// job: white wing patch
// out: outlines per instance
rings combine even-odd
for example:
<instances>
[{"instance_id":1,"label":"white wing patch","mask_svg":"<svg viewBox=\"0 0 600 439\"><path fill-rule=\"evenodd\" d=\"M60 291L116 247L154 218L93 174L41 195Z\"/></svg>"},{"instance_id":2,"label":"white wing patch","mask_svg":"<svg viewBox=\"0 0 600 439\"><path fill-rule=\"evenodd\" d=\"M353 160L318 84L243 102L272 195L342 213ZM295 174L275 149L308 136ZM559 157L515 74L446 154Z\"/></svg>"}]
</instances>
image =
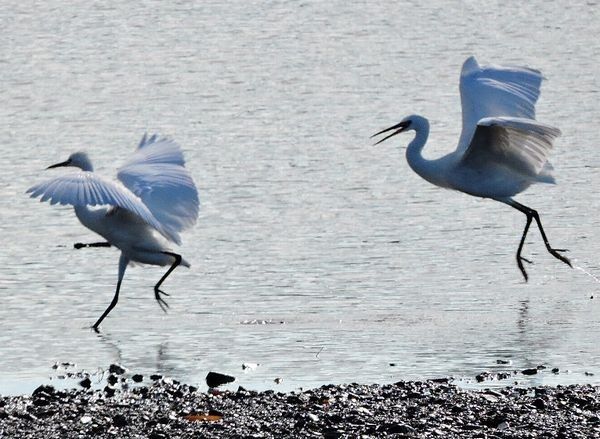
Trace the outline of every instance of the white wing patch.
<instances>
[{"instance_id":1,"label":"white wing patch","mask_svg":"<svg viewBox=\"0 0 600 439\"><path fill-rule=\"evenodd\" d=\"M163 226L146 206L141 199L120 183L109 181L92 172L80 171L75 173L59 176L36 185L27 190L33 199L41 195L41 201L48 201L52 204L79 206L90 206L107 205L116 206L127 210L135 214L170 240L177 242L179 237L173 234Z\"/></svg>"},{"instance_id":2,"label":"white wing patch","mask_svg":"<svg viewBox=\"0 0 600 439\"><path fill-rule=\"evenodd\" d=\"M487 117L509 117L531 119L535 119L535 105L540 95L540 88L543 77L539 71L525 67L499 66L492 65L483 67L479 65L474 57L470 57L465 62L461 71L460 86L463 126L457 150L462 151L466 150L480 120Z\"/></svg>"},{"instance_id":3,"label":"white wing patch","mask_svg":"<svg viewBox=\"0 0 600 439\"><path fill-rule=\"evenodd\" d=\"M199 202L198 193L194 182L189 172L185 167L185 163L180 146L172 140L153 135L149 139L145 134L137 150L118 171L117 177L126 187L139 197L156 218L170 234L178 237L178 233L196 223L199 211Z\"/></svg>"}]
</instances>

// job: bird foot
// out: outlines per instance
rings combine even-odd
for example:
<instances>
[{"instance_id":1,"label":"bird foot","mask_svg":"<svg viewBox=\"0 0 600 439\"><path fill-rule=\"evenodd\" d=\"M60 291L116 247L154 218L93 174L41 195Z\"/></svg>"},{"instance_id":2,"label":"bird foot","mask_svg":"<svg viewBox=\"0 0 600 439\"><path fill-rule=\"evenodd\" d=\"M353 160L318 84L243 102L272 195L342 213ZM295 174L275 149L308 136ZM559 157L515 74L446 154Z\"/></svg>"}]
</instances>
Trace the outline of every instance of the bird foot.
<instances>
[{"instance_id":1,"label":"bird foot","mask_svg":"<svg viewBox=\"0 0 600 439\"><path fill-rule=\"evenodd\" d=\"M560 254L562 252L568 252L568 250L566 249L558 249L548 248L549 253L556 258L560 260L571 267L572 267L570 260L566 257Z\"/></svg>"},{"instance_id":2,"label":"bird foot","mask_svg":"<svg viewBox=\"0 0 600 439\"><path fill-rule=\"evenodd\" d=\"M528 275L523 265L523 261L529 264L532 264L533 262L519 255L518 257L517 255L517 261L518 267L520 270L524 278L525 282L529 281L528 280Z\"/></svg>"},{"instance_id":3,"label":"bird foot","mask_svg":"<svg viewBox=\"0 0 600 439\"><path fill-rule=\"evenodd\" d=\"M163 311L163 312L167 313L167 310L169 307L168 303L161 297L161 294L165 296L169 296L169 294L157 288L155 290L155 298L159 305Z\"/></svg>"}]
</instances>

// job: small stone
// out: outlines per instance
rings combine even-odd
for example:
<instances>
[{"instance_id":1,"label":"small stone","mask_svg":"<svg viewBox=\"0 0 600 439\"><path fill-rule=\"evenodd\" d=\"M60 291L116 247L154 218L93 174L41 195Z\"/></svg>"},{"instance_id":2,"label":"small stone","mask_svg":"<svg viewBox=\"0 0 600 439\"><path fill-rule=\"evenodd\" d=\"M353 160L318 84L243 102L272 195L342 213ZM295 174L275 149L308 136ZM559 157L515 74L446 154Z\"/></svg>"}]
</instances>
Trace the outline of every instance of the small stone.
<instances>
[{"instance_id":1,"label":"small stone","mask_svg":"<svg viewBox=\"0 0 600 439\"><path fill-rule=\"evenodd\" d=\"M309 413L307 416L312 422L317 423L319 421L319 417L316 415L312 413Z\"/></svg>"},{"instance_id":2,"label":"small stone","mask_svg":"<svg viewBox=\"0 0 600 439\"><path fill-rule=\"evenodd\" d=\"M390 434L395 434L412 435L415 431L415 429L408 425L403 423L387 423L382 425L382 430Z\"/></svg>"},{"instance_id":3,"label":"small stone","mask_svg":"<svg viewBox=\"0 0 600 439\"><path fill-rule=\"evenodd\" d=\"M118 381L118 379L116 375L110 374L107 379L107 381L109 384L114 386Z\"/></svg>"},{"instance_id":4,"label":"small stone","mask_svg":"<svg viewBox=\"0 0 600 439\"><path fill-rule=\"evenodd\" d=\"M161 379L163 376L159 374L153 374L149 376L152 381L157 381Z\"/></svg>"},{"instance_id":5,"label":"small stone","mask_svg":"<svg viewBox=\"0 0 600 439\"><path fill-rule=\"evenodd\" d=\"M115 395L116 389L113 387L109 385L107 385L104 387L104 391L106 395L106 396L111 397Z\"/></svg>"},{"instance_id":6,"label":"small stone","mask_svg":"<svg viewBox=\"0 0 600 439\"><path fill-rule=\"evenodd\" d=\"M126 372L126 369L121 366L117 364L111 364L109 367L109 371L111 374L120 375Z\"/></svg>"},{"instance_id":7,"label":"small stone","mask_svg":"<svg viewBox=\"0 0 600 439\"><path fill-rule=\"evenodd\" d=\"M373 414L370 410L364 407L360 407L357 409L357 413L358 412L365 415L372 416Z\"/></svg>"},{"instance_id":8,"label":"small stone","mask_svg":"<svg viewBox=\"0 0 600 439\"><path fill-rule=\"evenodd\" d=\"M39 407L46 406L50 404L50 401L45 397L43 396L39 396L33 399L33 405Z\"/></svg>"},{"instance_id":9,"label":"small stone","mask_svg":"<svg viewBox=\"0 0 600 439\"><path fill-rule=\"evenodd\" d=\"M560 370L558 369L560 368L556 367L551 370L553 372L551 373L558 374Z\"/></svg>"},{"instance_id":10,"label":"small stone","mask_svg":"<svg viewBox=\"0 0 600 439\"><path fill-rule=\"evenodd\" d=\"M79 382L79 385L84 388L89 389L91 386L91 381L89 377L87 377L85 378Z\"/></svg>"},{"instance_id":11,"label":"small stone","mask_svg":"<svg viewBox=\"0 0 600 439\"><path fill-rule=\"evenodd\" d=\"M279 383L283 382L283 378L278 377L274 379L274 382L277 384L281 384Z\"/></svg>"},{"instance_id":12,"label":"small stone","mask_svg":"<svg viewBox=\"0 0 600 439\"><path fill-rule=\"evenodd\" d=\"M498 364L512 365L512 361L511 360L497 359L496 362Z\"/></svg>"},{"instance_id":13,"label":"small stone","mask_svg":"<svg viewBox=\"0 0 600 439\"><path fill-rule=\"evenodd\" d=\"M540 398L537 398L533 401L533 405L539 410L543 410L544 409L546 404L545 404L544 400Z\"/></svg>"},{"instance_id":14,"label":"small stone","mask_svg":"<svg viewBox=\"0 0 600 439\"><path fill-rule=\"evenodd\" d=\"M53 395L55 392L55 388L51 385L41 385L35 389L32 393L33 397L39 394L46 395Z\"/></svg>"},{"instance_id":15,"label":"small stone","mask_svg":"<svg viewBox=\"0 0 600 439\"><path fill-rule=\"evenodd\" d=\"M114 416L112 421L113 425L120 428L128 425L128 422L124 415L120 414L118 414Z\"/></svg>"},{"instance_id":16,"label":"small stone","mask_svg":"<svg viewBox=\"0 0 600 439\"><path fill-rule=\"evenodd\" d=\"M143 380L143 375L139 374L136 374L132 376L132 380L137 383L142 382Z\"/></svg>"},{"instance_id":17,"label":"small stone","mask_svg":"<svg viewBox=\"0 0 600 439\"><path fill-rule=\"evenodd\" d=\"M80 422L84 424L87 424L91 422L92 421L92 417L87 415L80 417Z\"/></svg>"},{"instance_id":18,"label":"small stone","mask_svg":"<svg viewBox=\"0 0 600 439\"><path fill-rule=\"evenodd\" d=\"M499 430L505 430L510 428L510 426L508 422L506 421L502 421L496 428Z\"/></svg>"},{"instance_id":19,"label":"small stone","mask_svg":"<svg viewBox=\"0 0 600 439\"><path fill-rule=\"evenodd\" d=\"M534 375L538 373L538 369L536 368L529 368L521 371L522 374L525 375Z\"/></svg>"},{"instance_id":20,"label":"small stone","mask_svg":"<svg viewBox=\"0 0 600 439\"><path fill-rule=\"evenodd\" d=\"M220 386L224 384L229 383L235 381L235 377L211 371L207 374L206 378L206 382L208 387L212 388Z\"/></svg>"}]
</instances>

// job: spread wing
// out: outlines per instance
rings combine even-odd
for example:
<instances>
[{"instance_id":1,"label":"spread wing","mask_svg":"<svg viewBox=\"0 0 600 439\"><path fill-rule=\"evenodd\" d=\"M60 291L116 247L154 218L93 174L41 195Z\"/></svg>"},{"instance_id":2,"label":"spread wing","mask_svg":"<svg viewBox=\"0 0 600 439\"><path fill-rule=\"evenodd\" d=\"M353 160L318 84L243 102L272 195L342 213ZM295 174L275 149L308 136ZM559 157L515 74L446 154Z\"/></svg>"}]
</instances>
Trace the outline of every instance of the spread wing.
<instances>
[{"instance_id":1,"label":"spread wing","mask_svg":"<svg viewBox=\"0 0 600 439\"><path fill-rule=\"evenodd\" d=\"M537 177L548 164L548 157L553 145L554 139L560 135L560 129L529 119L504 117L484 118L479 121L471 141L462 158L462 163L468 166L483 167L492 164L502 165L522 174L533 178Z\"/></svg>"},{"instance_id":2,"label":"spread wing","mask_svg":"<svg viewBox=\"0 0 600 439\"><path fill-rule=\"evenodd\" d=\"M199 202L198 193L194 182L189 172L185 167L185 163L180 146L172 140L165 138L160 138L155 135L148 138L145 134L137 149L125 164L118 169L117 177L129 190L139 197L152 214L170 234L175 237L174 241L180 243L179 232L195 224L199 213Z\"/></svg>"},{"instance_id":3,"label":"spread wing","mask_svg":"<svg viewBox=\"0 0 600 439\"><path fill-rule=\"evenodd\" d=\"M543 77L539 71L525 67L501 66L480 66L474 57L469 57L463 65L460 80L460 87L463 125L457 151L464 152L469 145L480 120L489 117L507 117L531 119L535 119L535 105L540 95L540 88Z\"/></svg>"},{"instance_id":4,"label":"spread wing","mask_svg":"<svg viewBox=\"0 0 600 439\"><path fill-rule=\"evenodd\" d=\"M52 204L83 206L87 205L91 206L106 205L116 206L127 210L135 214L166 237L176 242L177 237L172 235L154 216L141 199L120 183L107 180L91 172L85 171L79 171L47 180L32 187L26 191L34 198L41 196L41 201L48 201Z\"/></svg>"}]
</instances>

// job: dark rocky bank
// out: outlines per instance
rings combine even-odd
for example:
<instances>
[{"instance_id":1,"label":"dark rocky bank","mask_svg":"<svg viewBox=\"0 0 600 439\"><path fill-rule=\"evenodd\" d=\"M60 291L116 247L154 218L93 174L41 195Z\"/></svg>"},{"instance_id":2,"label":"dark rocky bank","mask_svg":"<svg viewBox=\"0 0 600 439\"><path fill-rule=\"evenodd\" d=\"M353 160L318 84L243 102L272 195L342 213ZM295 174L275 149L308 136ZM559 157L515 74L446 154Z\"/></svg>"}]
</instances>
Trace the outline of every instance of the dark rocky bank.
<instances>
[{"instance_id":1,"label":"dark rocky bank","mask_svg":"<svg viewBox=\"0 0 600 439\"><path fill-rule=\"evenodd\" d=\"M41 386L30 395L0 398L0 438L77 438L88 437L111 438L294 438L305 437L326 438L367 437L414 438L600 438L600 388L588 385L527 388L508 387L498 390L474 391L461 389L444 379L420 382L401 382L383 385L327 385L316 389L293 393L257 392L240 388L236 391L217 391L201 392L195 387L156 376L154 382L146 386L130 387L137 380L120 376L116 387L108 383L104 389L58 390L51 386Z\"/></svg>"}]
</instances>

